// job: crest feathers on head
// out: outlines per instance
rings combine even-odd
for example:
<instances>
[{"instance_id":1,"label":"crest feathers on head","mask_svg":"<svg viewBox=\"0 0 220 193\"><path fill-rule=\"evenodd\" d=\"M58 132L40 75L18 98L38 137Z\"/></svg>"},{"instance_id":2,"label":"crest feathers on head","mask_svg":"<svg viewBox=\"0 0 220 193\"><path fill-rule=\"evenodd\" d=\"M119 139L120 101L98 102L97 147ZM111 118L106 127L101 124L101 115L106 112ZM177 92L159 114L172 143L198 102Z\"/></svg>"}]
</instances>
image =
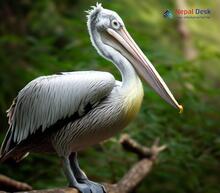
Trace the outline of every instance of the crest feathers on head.
<instances>
[{"instance_id":1,"label":"crest feathers on head","mask_svg":"<svg viewBox=\"0 0 220 193\"><path fill-rule=\"evenodd\" d=\"M97 2L96 5L97 6L91 6L91 9L84 12L88 13L87 14L88 21L90 19L91 19L95 18L99 12L103 9L102 4Z\"/></svg>"}]
</instances>

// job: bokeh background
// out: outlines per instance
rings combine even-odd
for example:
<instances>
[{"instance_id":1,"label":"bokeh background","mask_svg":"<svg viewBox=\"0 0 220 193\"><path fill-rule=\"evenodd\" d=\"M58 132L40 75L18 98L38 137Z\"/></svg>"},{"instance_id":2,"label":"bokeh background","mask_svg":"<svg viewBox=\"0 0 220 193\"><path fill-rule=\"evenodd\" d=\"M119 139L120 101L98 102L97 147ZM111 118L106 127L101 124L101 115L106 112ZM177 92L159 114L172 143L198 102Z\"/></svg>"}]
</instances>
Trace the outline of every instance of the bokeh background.
<instances>
[{"instance_id":1,"label":"bokeh background","mask_svg":"<svg viewBox=\"0 0 220 193\"><path fill-rule=\"evenodd\" d=\"M141 111L135 121L124 130L142 144L149 145L159 136L162 144L168 144L168 149L160 155L159 162L152 172L137 189L136 193L155 193L166 192L173 193L198 192L219 193L220 189L220 58L220 2L205 0L186 0L188 8L210 8L212 12L209 19L187 19L183 21L175 18L167 19L163 17L163 12L167 9L173 11L179 7L181 1L161 0L100 0L104 7L115 10L123 19L130 34L156 67L169 86L180 103L184 105L185 109L184 113L180 115L177 111L169 106L145 84L145 96ZM112 72L119 80L119 74L113 65L100 57L90 43L86 25L86 10L97 2L92 0L40 0L36 1L26 0L0 0L0 7L0 141L2 141L8 126L5 112L20 89L24 87L29 81L39 76L52 74L63 71L89 70L99 70ZM118 142L119 135L102 144L88 149L80 153L80 164L90 178L94 180L108 182L116 182L129 168L137 159L134 155L124 152ZM67 183L62 171L59 159L53 155L45 155L33 154L18 164L5 163L0 165L0 173L7 175L15 179L27 182L36 189L65 186Z\"/></svg>"}]
</instances>

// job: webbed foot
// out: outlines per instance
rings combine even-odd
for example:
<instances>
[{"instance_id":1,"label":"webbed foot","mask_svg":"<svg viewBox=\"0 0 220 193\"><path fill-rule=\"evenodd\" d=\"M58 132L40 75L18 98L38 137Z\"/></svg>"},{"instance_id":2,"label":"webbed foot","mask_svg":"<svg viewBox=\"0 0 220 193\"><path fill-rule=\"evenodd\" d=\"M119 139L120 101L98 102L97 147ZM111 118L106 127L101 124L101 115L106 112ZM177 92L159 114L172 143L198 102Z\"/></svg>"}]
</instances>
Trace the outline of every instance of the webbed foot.
<instances>
[{"instance_id":1,"label":"webbed foot","mask_svg":"<svg viewBox=\"0 0 220 193\"><path fill-rule=\"evenodd\" d=\"M76 185L69 185L69 187L71 187L75 188L81 193L93 193L91 190L91 189L87 184L83 183L79 183Z\"/></svg>"},{"instance_id":2,"label":"webbed foot","mask_svg":"<svg viewBox=\"0 0 220 193\"><path fill-rule=\"evenodd\" d=\"M104 186L100 184L86 179L87 180L81 180L80 183L86 184L89 188L91 191L91 193L106 193L105 187Z\"/></svg>"}]
</instances>

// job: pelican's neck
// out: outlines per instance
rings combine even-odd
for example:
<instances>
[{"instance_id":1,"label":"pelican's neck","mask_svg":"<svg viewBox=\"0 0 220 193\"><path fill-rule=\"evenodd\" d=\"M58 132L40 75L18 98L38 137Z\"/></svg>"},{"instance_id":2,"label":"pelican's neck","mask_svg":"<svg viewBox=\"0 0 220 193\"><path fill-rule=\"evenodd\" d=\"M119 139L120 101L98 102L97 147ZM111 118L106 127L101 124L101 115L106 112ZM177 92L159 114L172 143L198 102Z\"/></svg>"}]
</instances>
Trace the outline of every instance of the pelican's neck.
<instances>
[{"instance_id":1,"label":"pelican's neck","mask_svg":"<svg viewBox=\"0 0 220 193\"><path fill-rule=\"evenodd\" d=\"M139 79L137 74L130 62L122 55L118 52L113 49L115 53L109 59L113 62L120 72L122 80L122 87L126 89L126 88L130 87L133 83L137 83L137 82ZM111 53L113 53L112 51Z\"/></svg>"},{"instance_id":2,"label":"pelican's neck","mask_svg":"<svg viewBox=\"0 0 220 193\"><path fill-rule=\"evenodd\" d=\"M95 30L97 29L91 29L90 31L89 29L91 40L93 45L97 50L99 54L108 60L109 60L113 63L114 63L120 72L122 79L122 86L123 90L128 90L133 88L130 87L136 86L133 84L139 84L140 82L139 78L131 63L120 53L116 50L114 49L110 46L103 43L99 33Z\"/></svg>"},{"instance_id":3,"label":"pelican's neck","mask_svg":"<svg viewBox=\"0 0 220 193\"><path fill-rule=\"evenodd\" d=\"M122 81L122 88L124 89L128 89L131 87L136 86L133 84L137 84L139 81L138 74L137 76L136 72L130 62L122 55L117 51L115 51L112 47L108 46L106 47L108 47L106 51L109 53L107 53L108 55L104 57L106 58L112 62L117 68L120 72Z\"/></svg>"}]
</instances>

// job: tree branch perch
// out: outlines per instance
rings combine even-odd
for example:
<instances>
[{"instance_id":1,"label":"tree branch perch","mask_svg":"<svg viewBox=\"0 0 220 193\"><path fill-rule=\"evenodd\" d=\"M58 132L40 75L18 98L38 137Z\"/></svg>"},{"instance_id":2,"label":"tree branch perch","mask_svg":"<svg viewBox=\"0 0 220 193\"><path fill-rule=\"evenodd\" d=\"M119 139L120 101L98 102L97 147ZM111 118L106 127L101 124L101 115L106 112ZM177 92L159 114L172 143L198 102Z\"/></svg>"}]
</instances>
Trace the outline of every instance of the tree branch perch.
<instances>
[{"instance_id":1,"label":"tree branch perch","mask_svg":"<svg viewBox=\"0 0 220 193\"><path fill-rule=\"evenodd\" d=\"M120 181L115 184L111 184L103 183L106 189L107 193L127 193L132 192L149 173L154 165L157 158L158 154L166 148L165 144L164 146L159 146L159 139L158 141L157 139L150 149L139 144L128 136L129 135L125 134L121 136L120 142L123 148L127 151L133 152L134 153L139 157L139 161L133 165L131 169L124 175ZM55 188L57 189L40 190L36 190L28 191L31 189L26 189L28 190L22 193L79 193L77 189L71 188Z\"/></svg>"},{"instance_id":2,"label":"tree branch perch","mask_svg":"<svg viewBox=\"0 0 220 193\"><path fill-rule=\"evenodd\" d=\"M8 177L4 175L1 175L0 173L0 193L2 188L3 189L9 191L19 191L28 190L26 191L32 190L32 187L29 185L25 183L17 181Z\"/></svg>"}]
</instances>

